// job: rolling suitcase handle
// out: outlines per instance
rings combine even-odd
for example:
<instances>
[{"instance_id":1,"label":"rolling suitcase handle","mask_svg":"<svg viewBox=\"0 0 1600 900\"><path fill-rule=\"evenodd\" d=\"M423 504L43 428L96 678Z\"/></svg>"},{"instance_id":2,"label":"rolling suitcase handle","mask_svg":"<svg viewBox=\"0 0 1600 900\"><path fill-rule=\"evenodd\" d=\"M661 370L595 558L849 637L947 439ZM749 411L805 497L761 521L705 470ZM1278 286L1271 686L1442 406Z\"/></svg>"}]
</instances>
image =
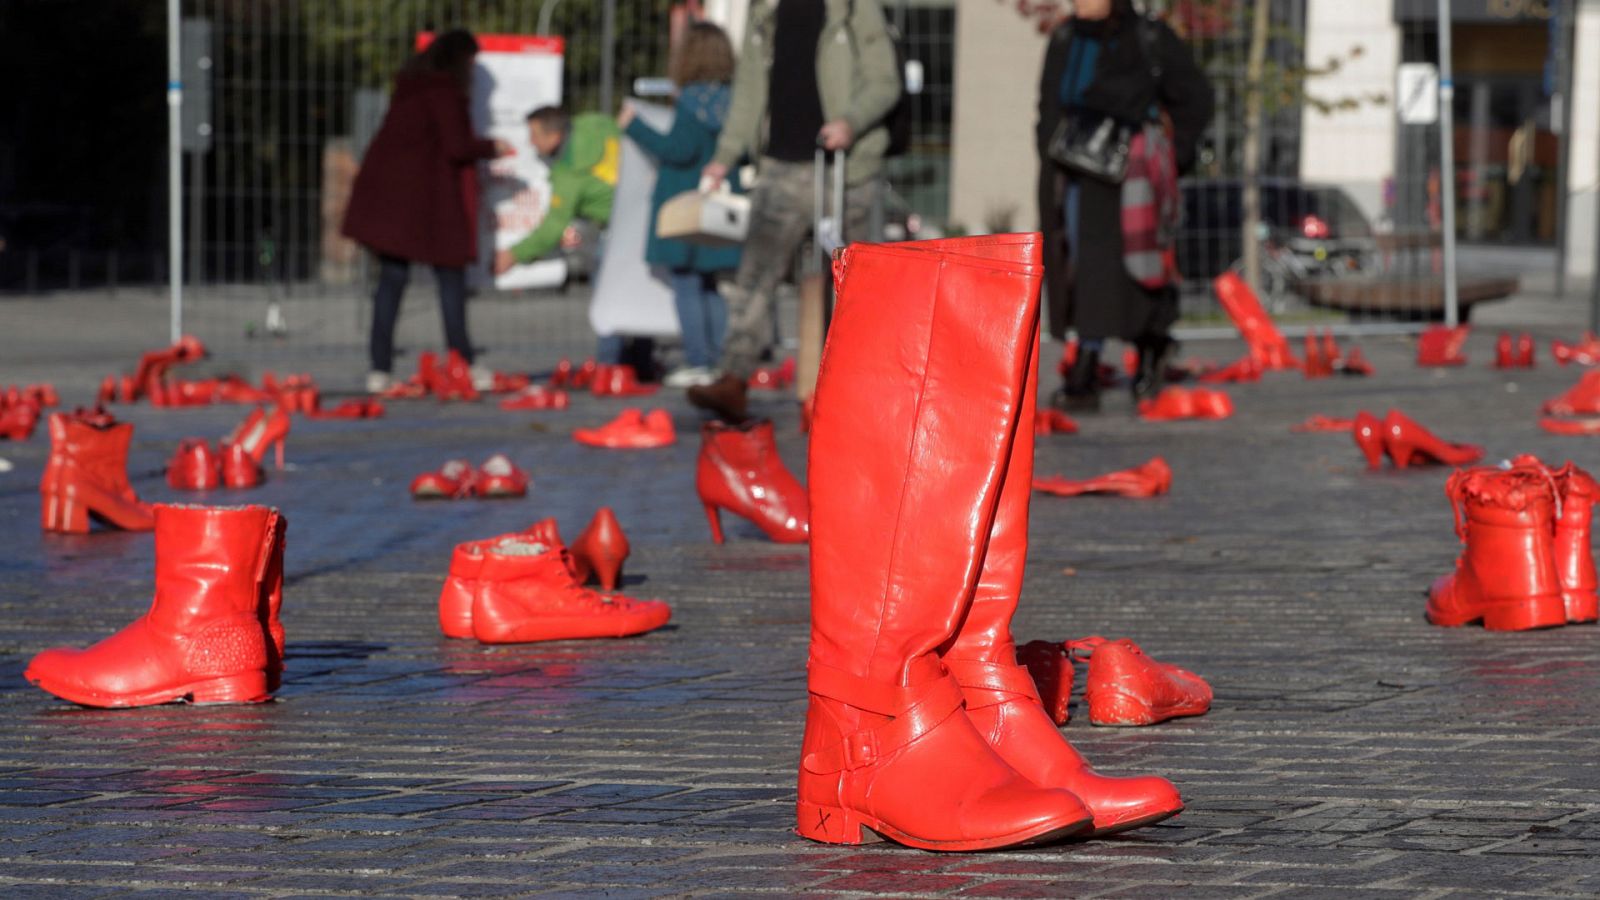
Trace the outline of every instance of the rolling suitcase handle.
<instances>
[{"instance_id":1,"label":"rolling suitcase handle","mask_svg":"<svg viewBox=\"0 0 1600 900\"><path fill-rule=\"evenodd\" d=\"M843 151L832 151L832 214L828 215L826 203L827 160L830 153L819 145L814 154L814 238L821 257L824 288L823 303L823 331L825 335L831 321L834 302L831 262L834 252L844 247L845 197L845 168Z\"/></svg>"}]
</instances>

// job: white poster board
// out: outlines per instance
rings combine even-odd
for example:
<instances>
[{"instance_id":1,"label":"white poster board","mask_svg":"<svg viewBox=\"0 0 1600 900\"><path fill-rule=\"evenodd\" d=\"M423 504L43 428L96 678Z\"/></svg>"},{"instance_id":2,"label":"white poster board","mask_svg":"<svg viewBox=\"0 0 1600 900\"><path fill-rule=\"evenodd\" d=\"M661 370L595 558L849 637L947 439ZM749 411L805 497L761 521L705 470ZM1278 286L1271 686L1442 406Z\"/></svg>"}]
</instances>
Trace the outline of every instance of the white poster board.
<instances>
[{"instance_id":1,"label":"white poster board","mask_svg":"<svg viewBox=\"0 0 1600 900\"><path fill-rule=\"evenodd\" d=\"M598 271L595 276L589 314L590 324L598 335L655 336L677 335L681 332L672 295L663 273L648 266L644 258L646 240L654 228L651 200L656 178L656 162L632 141L624 138L611 218ZM661 133L669 131L673 120L672 108L635 99L633 103L640 121Z\"/></svg>"},{"instance_id":2,"label":"white poster board","mask_svg":"<svg viewBox=\"0 0 1600 900\"><path fill-rule=\"evenodd\" d=\"M476 35L480 50L474 72L471 107L473 131L482 136L506 141L516 149L515 155L492 160L482 168L479 226L479 263L468 272L472 284L480 286L491 282L490 268L495 251L514 244L539 225L550 205L548 169L529 143L525 116L536 108L561 103L564 43L558 36ZM566 262L557 259L516 266L493 281L493 287L502 290L557 287L566 281ZM433 35L425 33L418 36L418 49L424 48Z\"/></svg>"}]
</instances>

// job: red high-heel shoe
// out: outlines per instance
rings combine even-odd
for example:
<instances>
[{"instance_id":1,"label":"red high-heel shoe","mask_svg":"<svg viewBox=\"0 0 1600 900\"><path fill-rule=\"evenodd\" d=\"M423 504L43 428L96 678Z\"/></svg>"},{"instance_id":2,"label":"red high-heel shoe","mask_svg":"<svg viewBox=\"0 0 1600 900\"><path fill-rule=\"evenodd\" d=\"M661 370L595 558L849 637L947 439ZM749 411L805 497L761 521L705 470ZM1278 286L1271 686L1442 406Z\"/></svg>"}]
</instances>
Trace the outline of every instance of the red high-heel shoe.
<instances>
[{"instance_id":1,"label":"red high-heel shoe","mask_svg":"<svg viewBox=\"0 0 1600 900\"><path fill-rule=\"evenodd\" d=\"M1304 361L1302 369L1304 377L1308 379L1318 379L1330 376L1333 371L1331 361L1325 358L1313 329L1309 328L1305 331L1304 342Z\"/></svg>"},{"instance_id":2,"label":"red high-heel shoe","mask_svg":"<svg viewBox=\"0 0 1600 900\"><path fill-rule=\"evenodd\" d=\"M771 420L751 420L737 426L711 421L702 427L702 446L697 463L696 488L706 512L714 543L724 543L719 511L725 510L751 520L777 543L806 543L809 539L809 508L805 490L783 464L777 449Z\"/></svg>"},{"instance_id":3,"label":"red high-heel shoe","mask_svg":"<svg viewBox=\"0 0 1600 900\"><path fill-rule=\"evenodd\" d=\"M0 407L0 436L11 440L20 441L27 440L35 429L40 413L39 408L28 400L20 400L13 405Z\"/></svg>"},{"instance_id":4,"label":"red high-heel shoe","mask_svg":"<svg viewBox=\"0 0 1600 900\"><path fill-rule=\"evenodd\" d=\"M456 400L472 402L478 401L481 395L474 384L470 365L458 352L451 350L447 355L444 370L435 377L435 393L439 400L444 401Z\"/></svg>"},{"instance_id":5,"label":"red high-heel shoe","mask_svg":"<svg viewBox=\"0 0 1600 900\"><path fill-rule=\"evenodd\" d=\"M1434 325L1429 327L1419 336L1417 354L1417 365L1431 367L1464 365L1467 361L1462 351L1470 329L1470 325L1462 325L1452 328L1441 325Z\"/></svg>"},{"instance_id":6,"label":"red high-heel shoe","mask_svg":"<svg viewBox=\"0 0 1600 900\"><path fill-rule=\"evenodd\" d=\"M1338 371L1341 367L1341 354L1339 346L1331 329L1324 329L1322 336L1322 353L1323 359L1331 371Z\"/></svg>"},{"instance_id":7,"label":"red high-heel shoe","mask_svg":"<svg viewBox=\"0 0 1600 900\"><path fill-rule=\"evenodd\" d=\"M474 475L473 491L479 498L501 499L522 497L526 495L529 483L529 479L526 473L513 464L509 458L503 454L495 454L485 461Z\"/></svg>"},{"instance_id":8,"label":"red high-heel shoe","mask_svg":"<svg viewBox=\"0 0 1600 900\"><path fill-rule=\"evenodd\" d=\"M664 410L654 410L646 415L636 408L624 409L613 421L597 428L579 428L572 433L576 442L590 446L611 449L651 449L667 446L675 442L675 430L670 417Z\"/></svg>"},{"instance_id":9,"label":"red high-heel shoe","mask_svg":"<svg viewBox=\"0 0 1600 900\"><path fill-rule=\"evenodd\" d=\"M1483 448L1475 445L1450 443L1438 438L1418 423L1396 410L1390 410L1384 418L1383 431L1386 450L1396 468L1404 468L1415 463L1435 462L1451 466L1464 466L1477 462L1484 454Z\"/></svg>"},{"instance_id":10,"label":"red high-heel shoe","mask_svg":"<svg viewBox=\"0 0 1600 900\"><path fill-rule=\"evenodd\" d=\"M1583 374L1575 385L1564 393L1545 402L1540 408L1543 413L1555 415L1600 414L1600 370L1591 370Z\"/></svg>"},{"instance_id":11,"label":"red high-heel shoe","mask_svg":"<svg viewBox=\"0 0 1600 900\"><path fill-rule=\"evenodd\" d=\"M221 449L221 474L223 486L232 489L245 489L257 487L263 480L263 473L260 465L244 448L231 444L222 444Z\"/></svg>"},{"instance_id":12,"label":"red high-heel shoe","mask_svg":"<svg viewBox=\"0 0 1600 900\"><path fill-rule=\"evenodd\" d=\"M1381 468L1386 449L1383 424L1373 415L1363 410L1354 417L1351 430L1354 441L1366 459L1369 470L1375 471Z\"/></svg>"},{"instance_id":13,"label":"red high-heel shoe","mask_svg":"<svg viewBox=\"0 0 1600 900\"><path fill-rule=\"evenodd\" d=\"M1375 370L1371 363L1366 359L1359 346L1351 348L1340 364L1338 371L1345 375L1358 376L1370 376L1374 374Z\"/></svg>"},{"instance_id":14,"label":"red high-heel shoe","mask_svg":"<svg viewBox=\"0 0 1600 900\"><path fill-rule=\"evenodd\" d=\"M1147 726L1178 717L1202 715L1209 710L1213 699L1212 689L1201 677L1179 667L1151 659L1135 644L1128 639L1108 640L1096 636L1066 643L1069 653L1088 657L1084 694L1091 724L1099 726Z\"/></svg>"},{"instance_id":15,"label":"red high-heel shoe","mask_svg":"<svg viewBox=\"0 0 1600 900\"><path fill-rule=\"evenodd\" d=\"M222 485L222 462L207 440L200 438L189 438L182 441L173 458L169 461L166 472L167 483L173 488L180 490L212 490Z\"/></svg>"},{"instance_id":16,"label":"red high-heel shoe","mask_svg":"<svg viewBox=\"0 0 1600 900\"><path fill-rule=\"evenodd\" d=\"M414 499L456 499L471 496L475 486L475 472L469 461L458 459L454 459L446 462L439 470L418 475L411 484L410 493Z\"/></svg>"},{"instance_id":17,"label":"red high-heel shoe","mask_svg":"<svg viewBox=\"0 0 1600 900\"><path fill-rule=\"evenodd\" d=\"M1515 354L1513 339L1509 332L1501 331L1497 337L1495 347L1495 356L1494 367L1500 369L1518 368L1518 361Z\"/></svg>"},{"instance_id":18,"label":"red high-heel shoe","mask_svg":"<svg viewBox=\"0 0 1600 900\"><path fill-rule=\"evenodd\" d=\"M55 532L88 533L91 517L115 528L134 531L149 531L155 526L151 507L138 499L127 479L127 454L133 430L132 424L115 422L110 415L99 410L52 414L49 418L51 453L40 482L42 529Z\"/></svg>"},{"instance_id":19,"label":"red high-heel shoe","mask_svg":"<svg viewBox=\"0 0 1600 900\"><path fill-rule=\"evenodd\" d=\"M574 577L579 584L587 582L591 575L596 578L604 591L614 591L620 582L623 565L630 551L630 545L613 511L608 507L601 507L586 528L569 547Z\"/></svg>"},{"instance_id":20,"label":"red high-heel shoe","mask_svg":"<svg viewBox=\"0 0 1600 900\"><path fill-rule=\"evenodd\" d=\"M1170 466L1159 456L1138 466L1076 481L1057 476L1049 478L1036 478L1033 482L1033 489L1061 496L1077 496L1087 494L1109 494L1133 498L1148 498L1168 493L1173 478Z\"/></svg>"},{"instance_id":21,"label":"red high-heel shoe","mask_svg":"<svg viewBox=\"0 0 1600 900\"><path fill-rule=\"evenodd\" d=\"M1035 411L1034 431L1036 435L1045 436L1053 434L1076 434L1080 430L1078 425L1070 416L1059 410L1052 409Z\"/></svg>"},{"instance_id":22,"label":"red high-heel shoe","mask_svg":"<svg viewBox=\"0 0 1600 900\"><path fill-rule=\"evenodd\" d=\"M259 464L263 463L269 446L275 451L275 467L281 471L284 467L284 444L292 423L291 416L280 406L274 406L269 414L265 407L257 406L245 420L224 438L222 442L239 446Z\"/></svg>"}]
</instances>

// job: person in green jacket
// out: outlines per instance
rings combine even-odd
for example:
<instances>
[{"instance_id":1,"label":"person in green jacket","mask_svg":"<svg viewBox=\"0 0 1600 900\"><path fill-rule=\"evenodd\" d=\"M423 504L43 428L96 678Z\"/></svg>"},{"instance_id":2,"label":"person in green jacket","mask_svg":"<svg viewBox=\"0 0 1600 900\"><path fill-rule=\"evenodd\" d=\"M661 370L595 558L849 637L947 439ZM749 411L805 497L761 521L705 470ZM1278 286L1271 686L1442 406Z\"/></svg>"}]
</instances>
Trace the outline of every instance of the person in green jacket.
<instances>
[{"instance_id":1,"label":"person in green jacket","mask_svg":"<svg viewBox=\"0 0 1600 900\"><path fill-rule=\"evenodd\" d=\"M496 252L494 270L499 275L517 264L530 263L550 255L562 246L563 236L576 218L602 228L609 222L620 160L620 133L613 118L600 113L588 113L570 117L560 107L546 106L533 111L527 118L531 145L548 164L551 196L548 212L537 227L513 247Z\"/></svg>"}]
</instances>

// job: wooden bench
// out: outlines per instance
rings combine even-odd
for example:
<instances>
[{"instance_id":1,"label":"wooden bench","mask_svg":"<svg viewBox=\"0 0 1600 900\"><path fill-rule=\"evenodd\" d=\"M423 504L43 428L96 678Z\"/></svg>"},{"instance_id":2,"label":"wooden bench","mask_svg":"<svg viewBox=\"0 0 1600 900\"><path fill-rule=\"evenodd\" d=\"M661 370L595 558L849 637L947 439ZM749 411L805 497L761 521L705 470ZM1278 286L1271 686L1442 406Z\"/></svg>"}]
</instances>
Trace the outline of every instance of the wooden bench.
<instances>
[{"instance_id":1,"label":"wooden bench","mask_svg":"<svg viewBox=\"0 0 1600 900\"><path fill-rule=\"evenodd\" d=\"M1377 276L1309 279L1296 283L1297 290L1313 305L1355 313L1372 313L1412 320L1438 320L1444 317L1444 285L1442 276L1375 275ZM1518 291L1521 282L1516 277L1466 276L1458 278L1457 290L1459 319L1463 322L1469 321L1472 308L1475 304L1507 298Z\"/></svg>"}]
</instances>

